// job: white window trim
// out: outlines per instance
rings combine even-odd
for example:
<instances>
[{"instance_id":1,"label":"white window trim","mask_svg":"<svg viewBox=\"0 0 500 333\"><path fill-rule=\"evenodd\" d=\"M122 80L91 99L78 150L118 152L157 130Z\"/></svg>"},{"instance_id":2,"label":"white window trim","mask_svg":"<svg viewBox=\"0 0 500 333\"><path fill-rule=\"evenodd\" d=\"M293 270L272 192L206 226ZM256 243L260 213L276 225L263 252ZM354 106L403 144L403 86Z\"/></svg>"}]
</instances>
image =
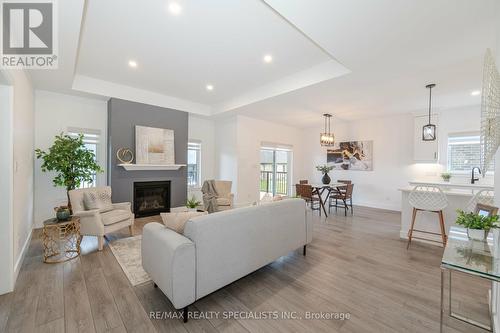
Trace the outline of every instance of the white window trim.
<instances>
[{"instance_id":1,"label":"white window trim","mask_svg":"<svg viewBox=\"0 0 500 333\"><path fill-rule=\"evenodd\" d=\"M190 144L197 145L198 145L198 155L199 159L198 164L198 185L189 185L188 183L188 190L193 191L201 190L202 184L202 141L198 139L188 139L188 151L189 149Z\"/></svg>"}]
</instances>

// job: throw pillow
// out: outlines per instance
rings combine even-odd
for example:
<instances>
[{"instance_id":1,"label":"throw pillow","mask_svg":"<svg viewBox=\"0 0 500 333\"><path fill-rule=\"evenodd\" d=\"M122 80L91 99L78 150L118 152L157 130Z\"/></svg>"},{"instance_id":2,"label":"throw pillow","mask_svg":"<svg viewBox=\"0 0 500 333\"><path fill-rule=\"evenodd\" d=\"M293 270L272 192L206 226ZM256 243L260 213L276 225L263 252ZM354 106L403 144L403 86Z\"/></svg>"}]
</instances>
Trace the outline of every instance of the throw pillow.
<instances>
[{"instance_id":1,"label":"throw pillow","mask_svg":"<svg viewBox=\"0 0 500 333\"><path fill-rule=\"evenodd\" d=\"M167 213L161 213L162 220L166 227L180 234L183 234L185 225L191 218L208 214L208 212L189 212Z\"/></svg>"},{"instance_id":2,"label":"throw pillow","mask_svg":"<svg viewBox=\"0 0 500 333\"><path fill-rule=\"evenodd\" d=\"M97 209L103 212L109 211L113 209L111 199L111 195L108 191L102 190L91 191L85 192L83 197L84 205L86 210L93 210Z\"/></svg>"}]
</instances>

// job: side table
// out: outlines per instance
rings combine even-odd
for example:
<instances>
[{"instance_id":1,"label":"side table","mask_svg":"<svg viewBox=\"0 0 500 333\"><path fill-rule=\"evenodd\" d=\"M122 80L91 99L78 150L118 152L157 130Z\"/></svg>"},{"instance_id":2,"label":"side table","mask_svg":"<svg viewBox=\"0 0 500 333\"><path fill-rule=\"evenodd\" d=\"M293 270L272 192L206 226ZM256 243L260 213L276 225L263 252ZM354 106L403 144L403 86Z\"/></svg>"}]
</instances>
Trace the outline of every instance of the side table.
<instances>
[{"instance_id":1,"label":"side table","mask_svg":"<svg viewBox=\"0 0 500 333\"><path fill-rule=\"evenodd\" d=\"M80 231L80 218L73 216L67 221L59 221L55 218L44 221L43 226L42 240L44 252L44 263L58 263L74 259L80 255L80 244L81 240Z\"/></svg>"}]
</instances>

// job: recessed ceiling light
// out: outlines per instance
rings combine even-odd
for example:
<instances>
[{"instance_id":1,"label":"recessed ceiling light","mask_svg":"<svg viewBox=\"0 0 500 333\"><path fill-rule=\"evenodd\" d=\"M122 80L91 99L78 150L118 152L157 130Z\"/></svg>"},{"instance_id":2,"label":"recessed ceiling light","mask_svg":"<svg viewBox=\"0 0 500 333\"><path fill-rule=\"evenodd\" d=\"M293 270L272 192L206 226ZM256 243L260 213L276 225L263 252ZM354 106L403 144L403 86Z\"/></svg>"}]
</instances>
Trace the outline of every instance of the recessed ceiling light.
<instances>
[{"instance_id":1,"label":"recessed ceiling light","mask_svg":"<svg viewBox=\"0 0 500 333\"><path fill-rule=\"evenodd\" d=\"M182 11L182 7L176 2L171 2L170 4L169 2L168 8L169 12L174 15L179 15Z\"/></svg>"},{"instance_id":2,"label":"recessed ceiling light","mask_svg":"<svg viewBox=\"0 0 500 333\"><path fill-rule=\"evenodd\" d=\"M471 95L474 96L478 96L482 93L481 92L480 90L475 90L471 92Z\"/></svg>"},{"instance_id":3,"label":"recessed ceiling light","mask_svg":"<svg viewBox=\"0 0 500 333\"><path fill-rule=\"evenodd\" d=\"M213 91L214 90L214 86L210 84L208 84L207 83L206 88L208 91Z\"/></svg>"},{"instance_id":4,"label":"recessed ceiling light","mask_svg":"<svg viewBox=\"0 0 500 333\"><path fill-rule=\"evenodd\" d=\"M137 66L137 62L133 60L130 60L128 63L129 67L136 68Z\"/></svg>"},{"instance_id":5,"label":"recessed ceiling light","mask_svg":"<svg viewBox=\"0 0 500 333\"><path fill-rule=\"evenodd\" d=\"M266 63L270 63L274 60L273 59L272 55L267 54L267 56L266 54L263 58L263 61Z\"/></svg>"}]
</instances>

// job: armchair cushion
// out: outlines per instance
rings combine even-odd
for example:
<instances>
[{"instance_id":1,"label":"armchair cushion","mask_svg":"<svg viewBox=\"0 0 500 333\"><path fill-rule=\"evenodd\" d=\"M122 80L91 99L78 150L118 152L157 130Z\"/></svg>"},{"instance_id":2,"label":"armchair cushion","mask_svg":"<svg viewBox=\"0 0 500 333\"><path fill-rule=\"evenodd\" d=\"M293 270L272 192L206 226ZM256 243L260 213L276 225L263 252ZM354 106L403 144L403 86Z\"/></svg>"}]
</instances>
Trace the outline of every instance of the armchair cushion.
<instances>
[{"instance_id":1,"label":"armchair cushion","mask_svg":"<svg viewBox=\"0 0 500 333\"><path fill-rule=\"evenodd\" d=\"M88 191L83 193L83 202L86 210L98 209L102 212L113 210L113 206L111 200L111 193L110 188L106 187L97 188L93 191Z\"/></svg>"},{"instance_id":2,"label":"armchair cushion","mask_svg":"<svg viewBox=\"0 0 500 333\"><path fill-rule=\"evenodd\" d=\"M122 210L118 209L114 209L103 213L101 213L102 222L105 226L117 223L128 219L131 218L132 213L129 211Z\"/></svg>"}]
</instances>

